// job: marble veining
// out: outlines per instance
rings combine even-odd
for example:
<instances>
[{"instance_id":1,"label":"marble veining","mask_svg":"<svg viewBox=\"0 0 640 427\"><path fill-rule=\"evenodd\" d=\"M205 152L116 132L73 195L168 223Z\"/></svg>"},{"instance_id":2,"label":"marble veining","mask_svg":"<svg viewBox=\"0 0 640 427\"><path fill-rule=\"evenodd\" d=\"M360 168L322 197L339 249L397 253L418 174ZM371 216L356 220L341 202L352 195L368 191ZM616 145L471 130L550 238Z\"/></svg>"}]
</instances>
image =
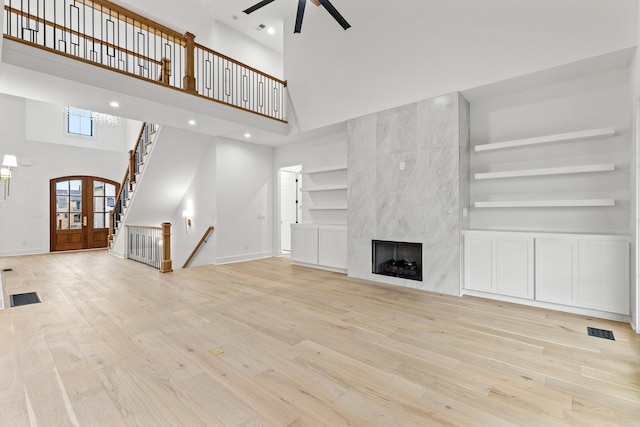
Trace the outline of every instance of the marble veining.
<instances>
[{"instance_id":1,"label":"marble veining","mask_svg":"<svg viewBox=\"0 0 640 427\"><path fill-rule=\"evenodd\" d=\"M455 93L381 112L349 121L348 126L348 217L349 275L355 277L403 286L456 295L460 294L460 244L461 208L468 206L469 104L460 94ZM373 239L419 242L423 244L423 282L373 275L371 271L371 243Z\"/></svg>"}]
</instances>

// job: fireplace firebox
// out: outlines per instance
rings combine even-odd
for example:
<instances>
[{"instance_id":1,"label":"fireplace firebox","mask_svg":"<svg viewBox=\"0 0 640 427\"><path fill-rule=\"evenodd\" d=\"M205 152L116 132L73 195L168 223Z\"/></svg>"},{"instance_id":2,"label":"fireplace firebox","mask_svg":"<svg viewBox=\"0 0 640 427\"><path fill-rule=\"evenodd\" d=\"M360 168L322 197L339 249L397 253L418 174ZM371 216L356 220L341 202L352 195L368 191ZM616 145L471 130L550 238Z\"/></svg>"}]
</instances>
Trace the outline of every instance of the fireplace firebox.
<instances>
[{"instance_id":1,"label":"fireplace firebox","mask_svg":"<svg viewBox=\"0 0 640 427\"><path fill-rule=\"evenodd\" d=\"M372 240L372 273L401 278L422 281L422 244L420 243Z\"/></svg>"}]
</instances>

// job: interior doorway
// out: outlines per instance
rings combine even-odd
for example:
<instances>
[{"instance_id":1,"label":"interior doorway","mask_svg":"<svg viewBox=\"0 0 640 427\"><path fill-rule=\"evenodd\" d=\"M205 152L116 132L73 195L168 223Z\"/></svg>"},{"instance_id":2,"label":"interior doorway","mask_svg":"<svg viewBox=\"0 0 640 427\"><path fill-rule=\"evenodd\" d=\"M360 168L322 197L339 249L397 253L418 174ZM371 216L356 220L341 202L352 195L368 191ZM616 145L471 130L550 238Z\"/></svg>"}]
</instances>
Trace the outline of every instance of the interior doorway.
<instances>
[{"instance_id":1,"label":"interior doorway","mask_svg":"<svg viewBox=\"0 0 640 427\"><path fill-rule=\"evenodd\" d=\"M291 252L291 224L299 223L301 219L301 208L300 203L301 197L300 179L301 165L296 165L283 168L279 170L280 192L280 235L281 251L283 254Z\"/></svg>"},{"instance_id":2,"label":"interior doorway","mask_svg":"<svg viewBox=\"0 0 640 427\"><path fill-rule=\"evenodd\" d=\"M115 199L120 185L113 181L103 178L88 176L68 176L50 180L50 248L51 252L58 251L99 248L107 247L109 230L109 215L115 204Z\"/></svg>"}]
</instances>

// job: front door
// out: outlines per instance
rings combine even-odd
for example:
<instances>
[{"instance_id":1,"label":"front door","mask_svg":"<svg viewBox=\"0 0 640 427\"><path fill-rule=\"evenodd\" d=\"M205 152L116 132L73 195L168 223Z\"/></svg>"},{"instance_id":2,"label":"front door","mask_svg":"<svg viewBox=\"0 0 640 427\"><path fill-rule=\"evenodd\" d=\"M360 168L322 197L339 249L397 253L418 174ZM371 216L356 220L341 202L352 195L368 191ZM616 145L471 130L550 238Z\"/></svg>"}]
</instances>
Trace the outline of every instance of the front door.
<instances>
[{"instance_id":1,"label":"front door","mask_svg":"<svg viewBox=\"0 0 640 427\"><path fill-rule=\"evenodd\" d=\"M50 251L59 251L107 247L108 242L109 214L113 208L119 184L108 179L86 176L73 176L53 179L50 182L51 215L51 224Z\"/></svg>"}]
</instances>

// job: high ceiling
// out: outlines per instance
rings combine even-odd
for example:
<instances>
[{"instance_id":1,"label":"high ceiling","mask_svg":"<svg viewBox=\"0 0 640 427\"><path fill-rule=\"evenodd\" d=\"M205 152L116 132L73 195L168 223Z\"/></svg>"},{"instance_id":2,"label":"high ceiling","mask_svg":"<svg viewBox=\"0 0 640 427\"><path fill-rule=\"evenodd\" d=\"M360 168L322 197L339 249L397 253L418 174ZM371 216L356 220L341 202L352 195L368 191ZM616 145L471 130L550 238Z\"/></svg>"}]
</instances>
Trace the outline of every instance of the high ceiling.
<instances>
[{"instance_id":1,"label":"high ceiling","mask_svg":"<svg viewBox=\"0 0 640 427\"><path fill-rule=\"evenodd\" d=\"M211 30L220 23L261 43L280 53L271 56L282 63L283 76L288 82L290 122L294 134L330 127L343 129L346 120L456 91L470 94L472 89L510 82L510 90L518 89L512 83L539 81L529 76L541 75L545 82L555 81L577 75L602 71L601 64L625 66L638 42L638 0L539 0L535 2L508 0L395 0L330 0L353 26L345 32L324 9L308 2L301 34L293 34L297 0L277 0L250 15L241 12L259 0L114 0L119 4L180 32L190 31L202 40L226 37L230 32L215 33ZM252 129L252 142L275 146L292 142L301 136L272 135ZM247 63L255 64L253 52L244 52L245 43L232 44L229 49L249 56ZM276 33L270 36L266 30L255 31L259 24L275 27ZM223 136L241 139L245 133L243 129ZM619 61L613 62L608 59L619 52L626 52ZM192 112L185 108L184 115Z\"/></svg>"},{"instance_id":2,"label":"high ceiling","mask_svg":"<svg viewBox=\"0 0 640 427\"><path fill-rule=\"evenodd\" d=\"M283 31L293 32L293 23L290 28L285 28L284 21L296 15L297 0L277 0L272 3L249 15L241 12L260 0L182 0L178 2L174 0L116 0L114 2L151 18L162 24L181 32L189 31L197 35L201 31L211 26L212 22L218 21L272 49L283 54ZM310 2L305 13L309 14L321 12ZM271 36L267 31L267 27L273 27L276 32ZM334 0L334 6L339 7L340 0ZM265 29L257 30L260 24L265 25Z\"/></svg>"}]
</instances>

